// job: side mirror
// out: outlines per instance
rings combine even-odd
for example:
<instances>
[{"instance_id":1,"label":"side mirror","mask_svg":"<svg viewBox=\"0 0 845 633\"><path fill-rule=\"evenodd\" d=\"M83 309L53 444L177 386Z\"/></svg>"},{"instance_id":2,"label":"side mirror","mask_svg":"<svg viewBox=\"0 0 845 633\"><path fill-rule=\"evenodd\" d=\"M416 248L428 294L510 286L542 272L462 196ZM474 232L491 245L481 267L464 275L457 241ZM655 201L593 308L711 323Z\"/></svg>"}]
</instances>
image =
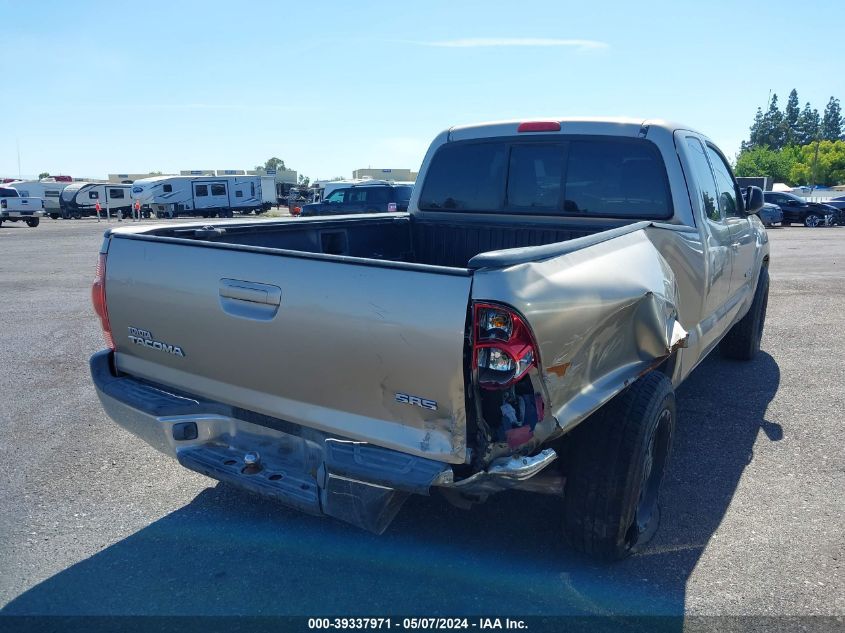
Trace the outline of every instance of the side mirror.
<instances>
[{"instance_id":1,"label":"side mirror","mask_svg":"<svg viewBox=\"0 0 845 633\"><path fill-rule=\"evenodd\" d=\"M762 190L758 187L754 186L749 186L746 191L746 200L745 209L748 214L756 214L763 207L764 199Z\"/></svg>"}]
</instances>

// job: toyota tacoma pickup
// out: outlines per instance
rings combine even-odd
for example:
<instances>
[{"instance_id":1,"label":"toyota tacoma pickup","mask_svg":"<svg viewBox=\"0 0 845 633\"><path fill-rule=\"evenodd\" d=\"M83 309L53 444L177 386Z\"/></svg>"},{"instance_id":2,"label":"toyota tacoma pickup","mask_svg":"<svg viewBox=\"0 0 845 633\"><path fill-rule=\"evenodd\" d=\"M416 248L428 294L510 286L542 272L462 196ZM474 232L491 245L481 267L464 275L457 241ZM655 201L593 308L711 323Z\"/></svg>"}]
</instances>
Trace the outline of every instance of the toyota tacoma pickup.
<instances>
[{"instance_id":1,"label":"toyota tacoma pickup","mask_svg":"<svg viewBox=\"0 0 845 633\"><path fill-rule=\"evenodd\" d=\"M407 213L112 229L105 233L91 296L108 345L89 362L96 390L107 413L119 424L190 469L313 514L326 515L381 533L409 494L437 494L464 508L511 487L558 496L564 532L571 546L605 560L623 558L647 542L659 522L658 497L676 423L675 389L715 346L728 358L748 360L759 350L768 296L769 243L757 213L764 201L759 188L740 191L725 157L709 139L688 127L657 120L562 119L456 126L438 135L428 150Z\"/></svg>"},{"instance_id":2,"label":"toyota tacoma pickup","mask_svg":"<svg viewBox=\"0 0 845 633\"><path fill-rule=\"evenodd\" d=\"M44 214L44 202L42 198L20 196L19 192L15 189L10 187L0 187L0 226L6 221L14 222L23 221L30 227L34 227L38 226L40 219Z\"/></svg>"}]
</instances>

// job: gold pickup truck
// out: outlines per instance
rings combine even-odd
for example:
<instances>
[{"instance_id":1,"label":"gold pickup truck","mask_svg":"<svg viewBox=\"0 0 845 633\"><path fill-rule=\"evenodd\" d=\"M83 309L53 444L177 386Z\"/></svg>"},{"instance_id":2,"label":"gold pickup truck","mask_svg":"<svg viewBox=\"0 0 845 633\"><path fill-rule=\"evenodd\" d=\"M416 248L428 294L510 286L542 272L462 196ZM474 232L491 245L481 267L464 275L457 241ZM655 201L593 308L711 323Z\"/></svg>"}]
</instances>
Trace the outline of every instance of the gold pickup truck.
<instances>
[{"instance_id":1,"label":"gold pickup truck","mask_svg":"<svg viewBox=\"0 0 845 633\"><path fill-rule=\"evenodd\" d=\"M730 358L750 360L759 349L768 295L769 239L756 213L763 204L759 188L740 191L725 157L709 139L688 127L657 120L557 119L504 122L451 128L437 136L426 155L406 213L121 228L106 232L92 294L109 348L91 357L92 377L105 410L118 423L191 469L312 513L328 515L377 532L384 531L408 494L441 494L457 505L468 506L506 488L524 488L559 496L564 532L572 546L606 560L626 556L647 541L658 525L658 497L676 422L675 389L715 346Z\"/></svg>"}]
</instances>

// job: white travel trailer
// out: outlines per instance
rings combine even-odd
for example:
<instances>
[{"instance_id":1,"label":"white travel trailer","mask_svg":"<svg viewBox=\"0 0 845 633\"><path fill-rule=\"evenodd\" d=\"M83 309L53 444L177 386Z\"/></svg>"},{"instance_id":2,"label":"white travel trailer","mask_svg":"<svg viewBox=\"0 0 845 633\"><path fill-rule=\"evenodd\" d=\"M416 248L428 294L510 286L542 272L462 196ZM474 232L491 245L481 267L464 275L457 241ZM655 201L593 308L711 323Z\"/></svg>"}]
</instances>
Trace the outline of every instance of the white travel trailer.
<instances>
[{"instance_id":1,"label":"white travel trailer","mask_svg":"<svg viewBox=\"0 0 845 633\"><path fill-rule=\"evenodd\" d=\"M60 195L63 190L72 183L69 182L57 181L53 178L46 178L39 180L17 181L4 186L17 190L21 197L34 197L44 199L44 208L45 214L54 219L58 219L61 215Z\"/></svg>"},{"instance_id":2,"label":"white travel trailer","mask_svg":"<svg viewBox=\"0 0 845 633\"><path fill-rule=\"evenodd\" d=\"M141 179L134 182L131 189L133 200L139 200L141 204L160 218L184 215L208 217L232 217L235 211L245 214L253 212L262 213L270 209L275 196L268 202L263 194L262 177L253 175L227 175L223 176L160 176Z\"/></svg>"},{"instance_id":3,"label":"white travel trailer","mask_svg":"<svg viewBox=\"0 0 845 633\"><path fill-rule=\"evenodd\" d=\"M130 195L131 185L125 184L82 182L69 183L61 192L60 201L61 218L69 219L78 219L84 216L97 215L96 209L98 201L101 209L100 214L104 216L108 214L114 216L121 214L127 217L131 211L133 202Z\"/></svg>"}]
</instances>

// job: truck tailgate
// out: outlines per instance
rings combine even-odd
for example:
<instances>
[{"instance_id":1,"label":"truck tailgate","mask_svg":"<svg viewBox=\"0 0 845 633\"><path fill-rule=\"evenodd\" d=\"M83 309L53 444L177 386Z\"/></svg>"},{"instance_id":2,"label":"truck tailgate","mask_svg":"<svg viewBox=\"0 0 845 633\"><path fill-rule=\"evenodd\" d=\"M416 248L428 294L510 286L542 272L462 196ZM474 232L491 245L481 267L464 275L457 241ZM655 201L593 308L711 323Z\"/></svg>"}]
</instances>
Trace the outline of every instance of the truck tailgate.
<instances>
[{"instance_id":1,"label":"truck tailgate","mask_svg":"<svg viewBox=\"0 0 845 633\"><path fill-rule=\"evenodd\" d=\"M346 437L449 463L462 463L467 459L464 388L464 335L472 277L460 268L451 274L245 250L141 239L112 237L108 251L106 291L109 316L116 347L116 365L120 371L210 399Z\"/></svg>"}]
</instances>

